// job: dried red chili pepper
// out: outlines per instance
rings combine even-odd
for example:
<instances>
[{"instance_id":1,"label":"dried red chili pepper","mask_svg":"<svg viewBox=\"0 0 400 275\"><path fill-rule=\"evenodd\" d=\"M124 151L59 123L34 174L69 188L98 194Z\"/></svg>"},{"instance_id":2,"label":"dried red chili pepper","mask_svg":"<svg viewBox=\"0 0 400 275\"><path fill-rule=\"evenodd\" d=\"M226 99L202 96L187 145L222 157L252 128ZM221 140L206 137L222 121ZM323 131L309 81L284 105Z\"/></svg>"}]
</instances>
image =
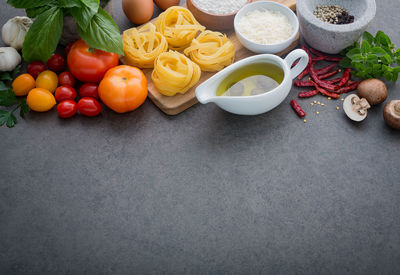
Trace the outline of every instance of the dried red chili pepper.
<instances>
[{"instance_id":1,"label":"dried red chili pepper","mask_svg":"<svg viewBox=\"0 0 400 275\"><path fill-rule=\"evenodd\" d=\"M302 49L306 52L309 58L308 63L309 67L312 63L312 56L310 52L306 46L304 45L302 45L301 48Z\"/></svg>"},{"instance_id":2,"label":"dried red chili pepper","mask_svg":"<svg viewBox=\"0 0 400 275\"><path fill-rule=\"evenodd\" d=\"M319 79L319 78L314 69L313 64L310 67L310 75L311 77L314 81L319 86L326 89L334 91L334 90L338 89L338 86L336 85L330 84L323 81Z\"/></svg>"},{"instance_id":3,"label":"dried red chili pepper","mask_svg":"<svg viewBox=\"0 0 400 275\"><path fill-rule=\"evenodd\" d=\"M329 97L335 98L336 99L340 97L340 95L334 92L330 92L320 87L317 88L320 93Z\"/></svg>"},{"instance_id":4,"label":"dried red chili pepper","mask_svg":"<svg viewBox=\"0 0 400 275\"><path fill-rule=\"evenodd\" d=\"M338 69L337 70L321 75L318 76L320 80L322 80L330 77L340 72L342 70Z\"/></svg>"},{"instance_id":5,"label":"dried red chili pepper","mask_svg":"<svg viewBox=\"0 0 400 275\"><path fill-rule=\"evenodd\" d=\"M313 82L308 80L306 81L302 81L296 80L295 82L294 80L294 85L298 87L310 87L314 86Z\"/></svg>"},{"instance_id":6,"label":"dried red chili pepper","mask_svg":"<svg viewBox=\"0 0 400 275\"><path fill-rule=\"evenodd\" d=\"M350 77L350 75L351 69L347 68L344 72L339 84L337 85L340 87L344 86L349 81Z\"/></svg>"},{"instance_id":7,"label":"dried red chili pepper","mask_svg":"<svg viewBox=\"0 0 400 275\"><path fill-rule=\"evenodd\" d=\"M332 64L326 67L316 70L314 71L318 74L316 75L321 75L325 74L329 72L337 66L337 64L335 63Z\"/></svg>"},{"instance_id":8,"label":"dried red chili pepper","mask_svg":"<svg viewBox=\"0 0 400 275\"><path fill-rule=\"evenodd\" d=\"M306 75L309 73L309 67L307 64L307 66L303 71L303 72L298 75L297 78L300 80Z\"/></svg>"},{"instance_id":9,"label":"dried red chili pepper","mask_svg":"<svg viewBox=\"0 0 400 275\"><path fill-rule=\"evenodd\" d=\"M343 59L340 57L334 57L328 56L324 56L324 60L334 62L339 62Z\"/></svg>"},{"instance_id":10,"label":"dried red chili pepper","mask_svg":"<svg viewBox=\"0 0 400 275\"><path fill-rule=\"evenodd\" d=\"M341 78L334 78L336 79L329 80L325 80L323 81L330 84L334 84L340 82Z\"/></svg>"},{"instance_id":11,"label":"dried red chili pepper","mask_svg":"<svg viewBox=\"0 0 400 275\"><path fill-rule=\"evenodd\" d=\"M294 99L290 101L291 106L295 112L296 112L299 117L304 117L306 114L302 108L300 106L295 99Z\"/></svg>"},{"instance_id":12,"label":"dried red chili pepper","mask_svg":"<svg viewBox=\"0 0 400 275\"><path fill-rule=\"evenodd\" d=\"M318 90L308 90L310 91L300 92L299 91L298 97L301 98L306 98L314 96L318 94Z\"/></svg>"},{"instance_id":13,"label":"dried red chili pepper","mask_svg":"<svg viewBox=\"0 0 400 275\"><path fill-rule=\"evenodd\" d=\"M358 81L354 82L353 81L350 85L343 87L336 91L336 93L340 94L345 93L351 92L352 91L356 89L357 89L358 86L360 82Z\"/></svg>"},{"instance_id":14,"label":"dried red chili pepper","mask_svg":"<svg viewBox=\"0 0 400 275\"><path fill-rule=\"evenodd\" d=\"M324 56L326 55L322 53L315 49L311 47L309 47L309 51L314 54L320 57L323 56Z\"/></svg>"},{"instance_id":15,"label":"dried red chili pepper","mask_svg":"<svg viewBox=\"0 0 400 275\"><path fill-rule=\"evenodd\" d=\"M312 60L313 62L318 61L323 61L324 59L324 57L323 56L319 56L317 57L312 57Z\"/></svg>"}]
</instances>

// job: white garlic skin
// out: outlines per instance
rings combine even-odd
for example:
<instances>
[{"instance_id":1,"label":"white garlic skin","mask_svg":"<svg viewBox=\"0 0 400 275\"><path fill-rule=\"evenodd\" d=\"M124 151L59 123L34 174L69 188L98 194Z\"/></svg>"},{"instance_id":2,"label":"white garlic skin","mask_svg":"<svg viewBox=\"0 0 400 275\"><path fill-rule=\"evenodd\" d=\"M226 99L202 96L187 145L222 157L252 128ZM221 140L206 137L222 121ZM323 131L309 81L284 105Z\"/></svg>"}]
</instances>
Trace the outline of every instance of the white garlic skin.
<instances>
[{"instance_id":1,"label":"white garlic skin","mask_svg":"<svg viewBox=\"0 0 400 275\"><path fill-rule=\"evenodd\" d=\"M16 49L17 50L21 50L23 45L24 40L27 32L28 32L29 28L33 22L30 18L26 17L17 16L13 18L12 18L6 22L7 23L3 25L2 30L2 39L5 44L10 46Z\"/></svg>"},{"instance_id":2,"label":"white garlic skin","mask_svg":"<svg viewBox=\"0 0 400 275\"><path fill-rule=\"evenodd\" d=\"M17 66L17 65L21 63L21 57L20 55L15 48L11 47L0 47L0 71L10 71L14 70Z\"/></svg>"}]
</instances>

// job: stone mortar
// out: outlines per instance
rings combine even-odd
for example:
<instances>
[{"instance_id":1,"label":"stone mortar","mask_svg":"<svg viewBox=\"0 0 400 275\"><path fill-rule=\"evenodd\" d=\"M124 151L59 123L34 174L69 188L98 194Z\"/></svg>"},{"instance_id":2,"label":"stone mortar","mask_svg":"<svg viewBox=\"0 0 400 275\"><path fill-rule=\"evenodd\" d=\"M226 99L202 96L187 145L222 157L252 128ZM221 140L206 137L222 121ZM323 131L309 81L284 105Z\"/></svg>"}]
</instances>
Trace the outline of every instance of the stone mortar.
<instances>
[{"instance_id":1,"label":"stone mortar","mask_svg":"<svg viewBox=\"0 0 400 275\"><path fill-rule=\"evenodd\" d=\"M347 47L351 45L361 37L363 33L367 28L369 24L375 16L376 10L376 5L375 0L297 0L297 15L299 20L301 33L307 43L312 47L325 53L336 54ZM315 17L313 12L318 5L338 5L344 8L352 15L356 18L352 24L336 25L324 22Z\"/></svg>"}]
</instances>

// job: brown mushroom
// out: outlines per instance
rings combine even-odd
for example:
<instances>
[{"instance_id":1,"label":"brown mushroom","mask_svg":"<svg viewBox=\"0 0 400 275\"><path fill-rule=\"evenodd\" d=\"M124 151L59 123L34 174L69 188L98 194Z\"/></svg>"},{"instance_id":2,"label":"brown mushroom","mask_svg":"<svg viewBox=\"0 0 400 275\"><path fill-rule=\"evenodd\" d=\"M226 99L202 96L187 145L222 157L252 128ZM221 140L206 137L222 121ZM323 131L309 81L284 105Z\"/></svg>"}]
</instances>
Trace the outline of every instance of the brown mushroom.
<instances>
[{"instance_id":1,"label":"brown mushroom","mask_svg":"<svg viewBox=\"0 0 400 275\"><path fill-rule=\"evenodd\" d=\"M385 84L385 83L378 79L366 79L361 82L358 86L357 90L358 94L361 98L365 98L371 105L376 105L381 103L385 101L388 95L387 88Z\"/></svg>"},{"instance_id":2,"label":"brown mushroom","mask_svg":"<svg viewBox=\"0 0 400 275\"><path fill-rule=\"evenodd\" d=\"M392 100L386 104L384 108L383 115L385 122L391 127L395 129L400 129L400 100Z\"/></svg>"},{"instance_id":3,"label":"brown mushroom","mask_svg":"<svg viewBox=\"0 0 400 275\"><path fill-rule=\"evenodd\" d=\"M367 115L367 110L371 107L367 100L364 98L360 99L357 95L353 94L347 96L344 101L343 104L343 109L346 114L351 120L359 122L365 119Z\"/></svg>"}]
</instances>

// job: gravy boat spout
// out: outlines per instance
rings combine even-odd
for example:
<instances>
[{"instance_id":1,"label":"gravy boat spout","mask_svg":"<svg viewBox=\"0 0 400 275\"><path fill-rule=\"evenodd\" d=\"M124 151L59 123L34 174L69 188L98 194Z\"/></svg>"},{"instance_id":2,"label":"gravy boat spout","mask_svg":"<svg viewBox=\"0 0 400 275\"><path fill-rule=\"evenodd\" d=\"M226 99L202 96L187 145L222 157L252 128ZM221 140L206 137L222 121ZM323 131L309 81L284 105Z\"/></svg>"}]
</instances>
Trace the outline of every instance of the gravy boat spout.
<instances>
[{"instance_id":1,"label":"gravy boat spout","mask_svg":"<svg viewBox=\"0 0 400 275\"><path fill-rule=\"evenodd\" d=\"M243 59L227 67L210 78L197 87L195 92L198 101L203 104L213 102L221 108L229 112L241 115L255 115L267 112L280 104L286 97L289 93L292 86L292 79L302 72L308 64L308 55L304 50L298 49L288 54L284 60L278 56L270 54L262 54ZM231 74L242 67L257 63L273 64L283 70L284 75L283 79L279 86L269 91L262 94L247 96L218 96L217 91L221 82L227 78ZM293 63L299 59L299 63L292 68Z\"/></svg>"}]
</instances>

